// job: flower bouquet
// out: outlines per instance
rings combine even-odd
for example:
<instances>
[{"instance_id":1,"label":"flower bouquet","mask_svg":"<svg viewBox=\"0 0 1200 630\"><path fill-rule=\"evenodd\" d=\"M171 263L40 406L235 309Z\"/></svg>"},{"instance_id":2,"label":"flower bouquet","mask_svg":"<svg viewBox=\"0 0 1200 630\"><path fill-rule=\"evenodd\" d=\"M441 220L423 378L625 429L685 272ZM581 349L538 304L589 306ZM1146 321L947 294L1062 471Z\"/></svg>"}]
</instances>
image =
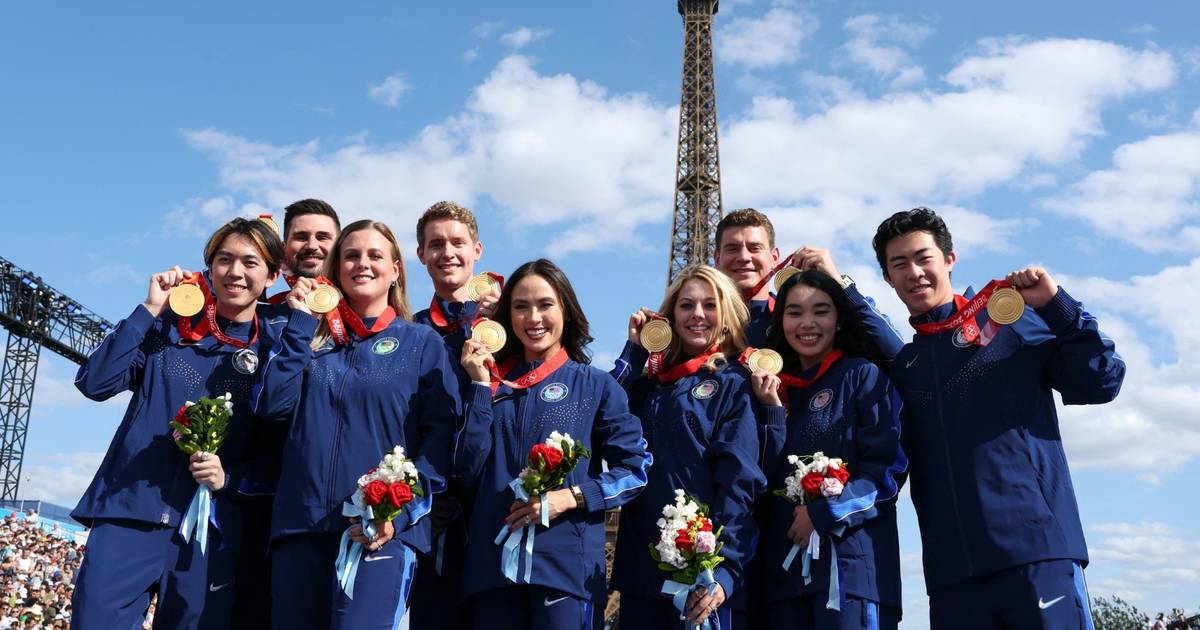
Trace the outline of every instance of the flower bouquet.
<instances>
[{"instance_id":1,"label":"flower bouquet","mask_svg":"<svg viewBox=\"0 0 1200 630\"><path fill-rule=\"evenodd\" d=\"M516 583L518 576L519 549L523 537L527 559L525 567L525 582L528 583L531 576L534 543L537 524L548 528L550 524L549 506L543 495L562 486L567 476L576 466L580 459L590 457L588 449L576 442L570 435L553 431L544 443L534 444L527 458L528 464L509 485L518 501L529 501L531 497L540 497L540 520L525 526L521 532L511 531L507 525L502 527L495 540L495 544L502 545L501 569L506 578Z\"/></svg>"},{"instance_id":2,"label":"flower bouquet","mask_svg":"<svg viewBox=\"0 0 1200 630\"><path fill-rule=\"evenodd\" d=\"M660 532L658 542L649 546L649 551L661 570L669 572L672 578L665 581L661 592L672 598L674 606L683 614L688 596L693 590L703 586L710 594L717 584L712 572L724 559L719 553L724 545L719 540L724 527L718 527L714 533L708 506L687 495L684 490L678 488L675 492L675 503L664 506L661 517L657 522ZM707 619L697 627L707 629L711 625Z\"/></svg>"},{"instance_id":3,"label":"flower bouquet","mask_svg":"<svg viewBox=\"0 0 1200 630\"><path fill-rule=\"evenodd\" d=\"M172 429L172 436L177 446L189 456L196 453L216 453L223 443L227 434L233 406L229 392L215 398L202 397L198 402L186 401L169 424ZM206 553L208 534L208 524L211 519L217 525L212 509L212 489L202 483L196 491L180 524L180 533L185 541L190 541L194 532L202 553Z\"/></svg>"},{"instance_id":4,"label":"flower bouquet","mask_svg":"<svg viewBox=\"0 0 1200 630\"><path fill-rule=\"evenodd\" d=\"M376 467L356 480L356 489L350 500L344 504L342 512L344 516L361 519L363 533L368 539L376 535L376 527L394 519L417 496L423 496L424 492L420 486L418 470L411 460L406 457L403 447L395 446ZM339 555L334 565L339 583L348 597L353 598L353 589L358 566L362 556L361 543L351 540L349 527L343 534L339 547Z\"/></svg>"},{"instance_id":5,"label":"flower bouquet","mask_svg":"<svg viewBox=\"0 0 1200 630\"><path fill-rule=\"evenodd\" d=\"M793 466L793 472L784 479L785 487L774 491L775 495L785 498L795 504L804 505L840 496L849 478L849 470L841 458L829 458L819 451L809 456L789 455L787 459L789 465ZM811 561L820 557L820 535L814 530L810 534L803 561L802 575L806 584L811 582ZM840 608L837 568L836 547L830 544L831 555L830 598L827 607L836 610ZM788 571L796 556L804 546L795 542L782 564L784 571Z\"/></svg>"}]
</instances>

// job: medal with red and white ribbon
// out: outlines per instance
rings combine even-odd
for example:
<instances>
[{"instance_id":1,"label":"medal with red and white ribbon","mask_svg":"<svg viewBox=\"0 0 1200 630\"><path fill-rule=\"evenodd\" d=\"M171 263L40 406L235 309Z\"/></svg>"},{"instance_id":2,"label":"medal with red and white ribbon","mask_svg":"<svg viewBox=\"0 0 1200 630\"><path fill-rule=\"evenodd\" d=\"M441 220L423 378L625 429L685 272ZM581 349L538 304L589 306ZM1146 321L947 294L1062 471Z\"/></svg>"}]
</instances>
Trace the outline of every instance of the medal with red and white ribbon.
<instances>
[{"instance_id":1,"label":"medal with red and white ribbon","mask_svg":"<svg viewBox=\"0 0 1200 630\"><path fill-rule=\"evenodd\" d=\"M969 300L962 295L954 294L955 313L942 322L913 323L913 327L918 334L925 336L960 330L964 341L979 346L986 346L996 334L1001 326L1016 322L1023 314L1025 303L1020 293L1007 280L993 280ZM975 317L986 308L989 317L981 331Z\"/></svg>"},{"instance_id":2,"label":"medal with red and white ribbon","mask_svg":"<svg viewBox=\"0 0 1200 630\"><path fill-rule=\"evenodd\" d=\"M675 365L664 371L652 374L660 383L669 383L694 374L704 365L708 362L711 357L718 352L718 347L714 345L710 347L702 353L681 363Z\"/></svg>"}]
</instances>

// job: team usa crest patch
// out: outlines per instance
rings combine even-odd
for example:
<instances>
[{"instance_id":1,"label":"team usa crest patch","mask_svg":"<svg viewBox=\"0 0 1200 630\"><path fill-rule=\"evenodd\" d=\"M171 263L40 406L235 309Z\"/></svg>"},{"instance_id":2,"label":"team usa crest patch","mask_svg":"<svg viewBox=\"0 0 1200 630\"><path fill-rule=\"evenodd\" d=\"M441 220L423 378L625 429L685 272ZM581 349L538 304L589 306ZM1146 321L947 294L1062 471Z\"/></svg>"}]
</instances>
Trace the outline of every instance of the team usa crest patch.
<instances>
[{"instance_id":1,"label":"team usa crest patch","mask_svg":"<svg viewBox=\"0 0 1200 630\"><path fill-rule=\"evenodd\" d=\"M954 333L952 337L952 342L955 347L962 348L967 348L972 346L971 342L967 341L964 332L962 328L958 328Z\"/></svg>"},{"instance_id":2,"label":"team usa crest patch","mask_svg":"<svg viewBox=\"0 0 1200 630\"><path fill-rule=\"evenodd\" d=\"M696 385L692 390L692 395L698 399L707 399L714 395L717 391L719 386L717 381L713 380L706 380Z\"/></svg>"},{"instance_id":3,"label":"team usa crest patch","mask_svg":"<svg viewBox=\"0 0 1200 630\"><path fill-rule=\"evenodd\" d=\"M819 411L829 405L833 398L833 393L832 389L824 389L814 394L810 401L809 405L810 411Z\"/></svg>"},{"instance_id":4,"label":"team usa crest patch","mask_svg":"<svg viewBox=\"0 0 1200 630\"><path fill-rule=\"evenodd\" d=\"M398 348L398 339L394 337L385 337L376 341L372 346L372 353L379 355L385 355L390 354Z\"/></svg>"},{"instance_id":5,"label":"team usa crest patch","mask_svg":"<svg viewBox=\"0 0 1200 630\"><path fill-rule=\"evenodd\" d=\"M556 382L548 385L542 389L539 395L542 400L546 402L556 402L564 399L567 395L569 390L566 384Z\"/></svg>"}]
</instances>

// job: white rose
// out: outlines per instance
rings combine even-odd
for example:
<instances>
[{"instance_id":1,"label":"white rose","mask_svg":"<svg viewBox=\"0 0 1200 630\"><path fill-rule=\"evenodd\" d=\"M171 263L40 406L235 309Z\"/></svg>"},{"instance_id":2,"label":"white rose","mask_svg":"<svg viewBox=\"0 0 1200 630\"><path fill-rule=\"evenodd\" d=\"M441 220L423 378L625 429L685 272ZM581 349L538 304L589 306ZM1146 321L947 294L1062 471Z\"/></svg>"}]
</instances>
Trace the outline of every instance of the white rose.
<instances>
[{"instance_id":1,"label":"white rose","mask_svg":"<svg viewBox=\"0 0 1200 630\"><path fill-rule=\"evenodd\" d=\"M698 533L695 542L695 548L697 553L711 553L715 551L716 543L716 538L712 532L703 531Z\"/></svg>"}]
</instances>

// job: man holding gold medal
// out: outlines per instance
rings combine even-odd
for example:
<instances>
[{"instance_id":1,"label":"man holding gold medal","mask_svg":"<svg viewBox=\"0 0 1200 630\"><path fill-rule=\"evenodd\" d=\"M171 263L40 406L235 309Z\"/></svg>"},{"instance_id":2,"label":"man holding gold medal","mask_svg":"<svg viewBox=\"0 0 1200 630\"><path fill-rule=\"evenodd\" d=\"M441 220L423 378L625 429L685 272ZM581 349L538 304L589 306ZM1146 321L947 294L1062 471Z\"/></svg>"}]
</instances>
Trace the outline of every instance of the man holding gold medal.
<instances>
[{"instance_id":1,"label":"man holding gold medal","mask_svg":"<svg viewBox=\"0 0 1200 630\"><path fill-rule=\"evenodd\" d=\"M879 226L873 244L884 278L909 309L917 335L893 360L889 375L906 403L902 445L909 458L913 500L921 529L932 628L1091 628L1091 619L1082 571L1088 556L1062 442L1052 390L1058 391L1064 404L1101 404L1116 398L1126 369L1111 340L1099 330L1097 321L1040 266L1017 270L975 292L955 295L949 277L957 259L946 223L931 210L918 208L895 214Z\"/></svg>"},{"instance_id":2,"label":"man holding gold medal","mask_svg":"<svg viewBox=\"0 0 1200 630\"><path fill-rule=\"evenodd\" d=\"M425 266L434 286L434 294L429 307L413 315L413 322L430 326L440 333L451 357L460 357L467 338L481 339L496 331L495 323L487 319L493 314L503 286L501 276L493 273L474 274L474 267L483 253L476 218L470 209L450 201L441 201L428 208L417 222L417 256ZM413 628L429 627L450 630L467 627L469 616L457 601L466 551L466 525L470 502L469 493L452 478L449 491L436 497L431 515L435 536L433 557L419 561L411 599L410 623ZM470 380L457 362L453 362L462 391L468 391ZM501 340L495 351L504 345Z\"/></svg>"}]
</instances>

